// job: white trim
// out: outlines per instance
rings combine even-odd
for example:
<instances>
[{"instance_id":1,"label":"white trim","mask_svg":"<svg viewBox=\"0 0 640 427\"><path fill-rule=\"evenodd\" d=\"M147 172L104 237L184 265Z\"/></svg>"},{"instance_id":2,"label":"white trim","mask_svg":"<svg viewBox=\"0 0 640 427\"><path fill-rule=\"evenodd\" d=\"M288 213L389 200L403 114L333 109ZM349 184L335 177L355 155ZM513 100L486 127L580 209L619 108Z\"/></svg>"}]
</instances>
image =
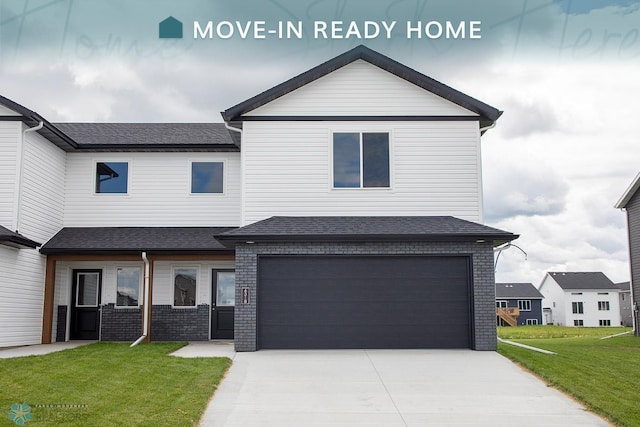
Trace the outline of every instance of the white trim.
<instances>
[{"instance_id":1,"label":"white trim","mask_svg":"<svg viewBox=\"0 0 640 427\"><path fill-rule=\"evenodd\" d=\"M92 187L91 194L98 197L116 197L129 196L131 192L131 181L133 160L132 158L122 159L116 159L110 160L110 158L102 159L104 158L93 158L92 178L91 183ZM97 167L98 163L127 163L127 191L124 193L100 193L96 191Z\"/></svg>"},{"instance_id":2,"label":"white trim","mask_svg":"<svg viewBox=\"0 0 640 427\"><path fill-rule=\"evenodd\" d=\"M115 266L114 270L115 286L115 298L114 307L119 310L126 309L136 309L140 308L141 304L142 296L142 285L143 271L142 267L138 266ZM118 271L121 269L138 269L139 273L138 278L138 304L130 306L118 306Z\"/></svg>"},{"instance_id":3,"label":"white trim","mask_svg":"<svg viewBox=\"0 0 640 427\"><path fill-rule=\"evenodd\" d=\"M200 270L201 270L199 265L171 265L170 290L169 294L171 302L171 307L177 309L193 309L197 308L199 302L198 293L198 289L200 285ZM194 294L194 305L178 306L174 305L175 285L175 269L196 269L196 286Z\"/></svg>"}]
</instances>

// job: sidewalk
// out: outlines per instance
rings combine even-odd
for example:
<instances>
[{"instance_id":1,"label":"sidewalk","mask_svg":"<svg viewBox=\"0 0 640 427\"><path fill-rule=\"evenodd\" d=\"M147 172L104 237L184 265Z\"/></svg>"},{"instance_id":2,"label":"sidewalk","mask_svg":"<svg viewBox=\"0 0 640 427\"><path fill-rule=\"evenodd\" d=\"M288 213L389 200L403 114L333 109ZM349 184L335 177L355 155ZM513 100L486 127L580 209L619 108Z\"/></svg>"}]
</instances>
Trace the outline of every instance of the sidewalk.
<instances>
[{"instance_id":1,"label":"sidewalk","mask_svg":"<svg viewBox=\"0 0 640 427\"><path fill-rule=\"evenodd\" d=\"M94 343L95 341L71 341L67 342L60 342L49 344L42 344L8 348L4 349L0 349L0 359L30 356L35 355L42 355L60 351Z\"/></svg>"}]
</instances>

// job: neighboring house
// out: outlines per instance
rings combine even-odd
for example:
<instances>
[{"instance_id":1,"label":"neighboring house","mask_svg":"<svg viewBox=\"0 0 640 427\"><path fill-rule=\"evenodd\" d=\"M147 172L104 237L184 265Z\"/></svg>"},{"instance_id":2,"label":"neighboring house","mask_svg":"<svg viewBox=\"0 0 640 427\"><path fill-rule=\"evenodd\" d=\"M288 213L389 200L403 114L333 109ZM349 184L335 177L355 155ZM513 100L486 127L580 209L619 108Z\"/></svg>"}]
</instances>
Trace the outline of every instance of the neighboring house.
<instances>
[{"instance_id":1,"label":"neighboring house","mask_svg":"<svg viewBox=\"0 0 640 427\"><path fill-rule=\"evenodd\" d=\"M0 181L11 183L19 176L16 185L1 187L0 224L20 232L5 239L25 249L6 248L13 258L0 257L0 271L12 270L16 287L0 276L0 312L6 312L5 304L28 307L29 316L20 316L21 308L10 311L20 341L3 335L0 346L79 339L124 340L202 340L234 337L237 351L252 351L263 348L465 348L495 350L493 247L518 238L514 234L482 225L481 136L498 118L502 112L368 49L362 45L221 113L226 123L193 124L53 123L9 99L0 98L0 173ZM40 252L32 248L43 242Z\"/></svg>"},{"instance_id":2,"label":"neighboring house","mask_svg":"<svg viewBox=\"0 0 640 427\"><path fill-rule=\"evenodd\" d=\"M545 324L549 324L569 326L621 326L618 292L620 291L607 276L600 272L549 272L545 276L538 290L544 295L543 310L545 317Z\"/></svg>"},{"instance_id":3,"label":"neighboring house","mask_svg":"<svg viewBox=\"0 0 640 427\"><path fill-rule=\"evenodd\" d=\"M640 301L640 190L640 172L634 179L617 203L615 207L626 211L627 219L631 273L632 317L635 335L640 335L639 324L638 306Z\"/></svg>"},{"instance_id":4,"label":"neighboring house","mask_svg":"<svg viewBox=\"0 0 640 427\"><path fill-rule=\"evenodd\" d=\"M496 283L496 304L498 325L507 325L511 326L522 325L537 325L542 324L542 303L543 295L530 283Z\"/></svg>"},{"instance_id":5,"label":"neighboring house","mask_svg":"<svg viewBox=\"0 0 640 427\"><path fill-rule=\"evenodd\" d=\"M630 282L622 282L614 284L619 290L619 299L621 322L623 326L629 327L633 327L632 309L633 303L632 303Z\"/></svg>"}]
</instances>

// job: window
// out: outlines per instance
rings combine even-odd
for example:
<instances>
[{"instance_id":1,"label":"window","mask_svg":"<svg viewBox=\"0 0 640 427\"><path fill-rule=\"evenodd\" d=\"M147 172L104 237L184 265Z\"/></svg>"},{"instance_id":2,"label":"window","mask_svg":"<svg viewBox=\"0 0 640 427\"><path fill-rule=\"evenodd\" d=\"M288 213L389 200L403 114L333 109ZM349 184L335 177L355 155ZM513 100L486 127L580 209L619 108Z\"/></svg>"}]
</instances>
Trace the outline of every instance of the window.
<instances>
[{"instance_id":1,"label":"window","mask_svg":"<svg viewBox=\"0 0 640 427\"><path fill-rule=\"evenodd\" d=\"M508 305L506 300L497 300L496 303L496 307L499 308L504 308L506 309Z\"/></svg>"},{"instance_id":2,"label":"window","mask_svg":"<svg viewBox=\"0 0 640 427\"><path fill-rule=\"evenodd\" d=\"M538 319L526 319L526 324L529 325L538 325Z\"/></svg>"},{"instance_id":3,"label":"window","mask_svg":"<svg viewBox=\"0 0 640 427\"><path fill-rule=\"evenodd\" d=\"M96 178L95 193L127 194L128 178L128 162L98 162L96 165Z\"/></svg>"},{"instance_id":4,"label":"window","mask_svg":"<svg viewBox=\"0 0 640 427\"><path fill-rule=\"evenodd\" d=\"M625 301L625 294L623 293L619 294L621 295L621 300L624 301Z\"/></svg>"},{"instance_id":5,"label":"window","mask_svg":"<svg viewBox=\"0 0 640 427\"><path fill-rule=\"evenodd\" d=\"M580 319L581 320L574 320L574 326L584 326L584 321Z\"/></svg>"},{"instance_id":6,"label":"window","mask_svg":"<svg viewBox=\"0 0 640 427\"><path fill-rule=\"evenodd\" d=\"M601 311L609 311L610 309L610 302L608 301L598 301L598 310Z\"/></svg>"},{"instance_id":7,"label":"window","mask_svg":"<svg viewBox=\"0 0 640 427\"><path fill-rule=\"evenodd\" d=\"M78 272L76 278L76 307L97 307L99 302L100 282L100 273L96 272Z\"/></svg>"},{"instance_id":8,"label":"window","mask_svg":"<svg viewBox=\"0 0 640 427\"><path fill-rule=\"evenodd\" d=\"M333 133L333 188L390 188L390 180L389 133Z\"/></svg>"},{"instance_id":9,"label":"window","mask_svg":"<svg viewBox=\"0 0 640 427\"><path fill-rule=\"evenodd\" d=\"M575 314L583 314L584 312L583 306L583 302L572 302L572 312Z\"/></svg>"},{"instance_id":10,"label":"window","mask_svg":"<svg viewBox=\"0 0 640 427\"><path fill-rule=\"evenodd\" d=\"M531 311L531 301L529 300L519 300L518 303L518 308L522 311Z\"/></svg>"},{"instance_id":11,"label":"window","mask_svg":"<svg viewBox=\"0 0 640 427\"><path fill-rule=\"evenodd\" d=\"M580 292L575 292L571 293L571 295L581 295L584 293Z\"/></svg>"},{"instance_id":12,"label":"window","mask_svg":"<svg viewBox=\"0 0 640 427\"><path fill-rule=\"evenodd\" d=\"M601 295L607 295L610 293L606 292L599 292L596 294Z\"/></svg>"},{"instance_id":13,"label":"window","mask_svg":"<svg viewBox=\"0 0 640 427\"><path fill-rule=\"evenodd\" d=\"M224 162L192 162L191 167L191 193L197 194L197 193L220 194L224 192L223 178Z\"/></svg>"},{"instance_id":14,"label":"window","mask_svg":"<svg viewBox=\"0 0 640 427\"><path fill-rule=\"evenodd\" d=\"M139 305L140 286L141 272L140 268L135 267L133 268L117 268L117 288L116 307L129 307L133 306L135 307Z\"/></svg>"},{"instance_id":15,"label":"window","mask_svg":"<svg viewBox=\"0 0 640 427\"><path fill-rule=\"evenodd\" d=\"M599 326L611 326L611 321L608 319L604 320L599 320Z\"/></svg>"},{"instance_id":16,"label":"window","mask_svg":"<svg viewBox=\"0 0 640 427\"><path fill-rule=\"evenodd\" d=\"M196 288L197 268L174 268L174 307L195 307L196 303Z\"/></svg>"}]
</instances>

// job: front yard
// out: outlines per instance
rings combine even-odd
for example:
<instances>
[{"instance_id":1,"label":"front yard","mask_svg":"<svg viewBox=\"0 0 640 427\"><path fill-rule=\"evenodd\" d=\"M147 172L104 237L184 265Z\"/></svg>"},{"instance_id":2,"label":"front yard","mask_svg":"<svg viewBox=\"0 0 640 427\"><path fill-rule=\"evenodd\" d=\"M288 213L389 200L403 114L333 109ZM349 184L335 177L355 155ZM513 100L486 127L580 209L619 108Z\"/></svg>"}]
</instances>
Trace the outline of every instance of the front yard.
<instances>
[{"instance_id":1,"label":"front yard","mask_svg":"<svg viewBox=\"0 0 640 427\"><path fill-rule=\"evenodd\" d=\"M0 360L0 426L21 425L8 417L20 415L20 409L28 409L33 417L23 425L30 426L60 425L77 426L113 426L156 425L189 426L197 425L209 399L231 363L228 358L207 358L185 359L168 355L184 345L183 343L162 343L144 344L130 349L128 344L98 343L47 355ZM28 403L27 408L14 405Z\"/></svg>"},{"instance_id":2,"label":"front yard","mask_svg":"<svg viewBox=\"0 0 640 427\"><path fill-rule=\"evenodd\" d=\"M628 335L601 340L602 337L626 331L630 328L572 328L553 326L542 326L532 327L526 326L514 328L499 328L498 333L501 338L556 352L556 355L548 355L500 343L498 347L499 353L515 361L541 377L549 384L575 397L591 410L605 417L615 424L627 426L640 426L640 338Z\"/></svg>"}]
</instances>

